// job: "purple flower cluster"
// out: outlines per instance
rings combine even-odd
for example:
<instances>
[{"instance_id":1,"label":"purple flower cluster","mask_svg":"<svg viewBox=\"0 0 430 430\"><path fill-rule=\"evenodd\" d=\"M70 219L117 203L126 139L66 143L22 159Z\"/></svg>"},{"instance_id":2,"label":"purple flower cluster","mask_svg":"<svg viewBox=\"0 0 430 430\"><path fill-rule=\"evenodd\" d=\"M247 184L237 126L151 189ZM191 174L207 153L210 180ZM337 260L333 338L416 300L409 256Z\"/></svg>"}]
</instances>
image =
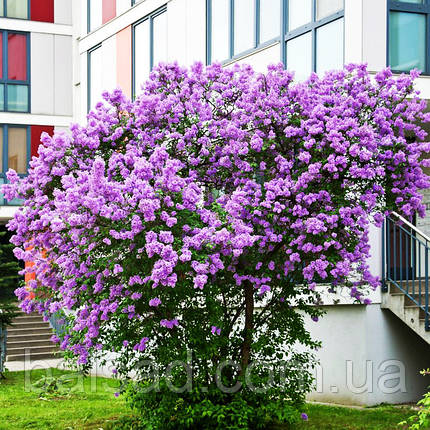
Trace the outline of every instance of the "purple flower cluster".
<instances>
[{"instance_id":1,"label":"purple flower cluster","mask_svg":"<svg viewBox=\"0 0 430 430\"><path fill-rule=\"evenodd\" d=\"M43 135L38 157L31 160L28 178L20 180L15 171L8 171L9 184L2 187L7 199L22 198L26 201L9 223L18 258L35 264L24 270L37 278L16 292L24 311L53 312L61 308L73 311L72 332L62 339L61 347L75 353L84 364L92 350L100 349L99 337L113 331L116 322L134 327L126 335L116 334L120 349L131 345L137 353L146 350L151 334L173 335L185 329L181 313L188 303L200 300L218 281L231 284L230 295L242 294L242 285L253 284L255 302L281 304L289 298L288 288L303 288L303 294L315 297L315 283L350 286L351 296L363 302L367 286L376 288L380 281L369 272L369 223L379 224L394 207L406 217L425 214L420 192L430 184L421 167L429 165L420 155L430 151L430 144L422 142L426 134L419 124L429 120L425 105L412 85L417 72L395 78L388 69L371 78L364 65L347 65L344 70L329 73L321 78L314 74L306 83L294 84L292 75L280 65L269 67L267 74L257 74L247 65L223 69L219 64L204 67L198 63L189 70L170 64L155 69L142 94L132 103L118 90L106 96L106 102L89 114L87 126L71 125L70 134ZM183 304L170 298L179 289L189 296ZM152 328L143 338L138 324L150 324ZM220 334L220 328L208 324L204 333Z\"/></svg>"}]
</instances>

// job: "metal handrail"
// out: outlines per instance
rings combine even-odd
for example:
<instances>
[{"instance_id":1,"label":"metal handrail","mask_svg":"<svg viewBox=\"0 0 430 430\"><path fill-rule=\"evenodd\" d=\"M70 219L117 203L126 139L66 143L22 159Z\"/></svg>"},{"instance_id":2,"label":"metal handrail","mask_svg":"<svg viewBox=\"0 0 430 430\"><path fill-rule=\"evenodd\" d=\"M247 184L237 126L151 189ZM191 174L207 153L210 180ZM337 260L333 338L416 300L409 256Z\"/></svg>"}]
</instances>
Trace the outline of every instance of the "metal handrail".
<instances>
[{"instance_id":1,"label":"metal handrail","mask_svg":"<svg viewBox=\"0 0 430 430\"><path fill-rule=\"evenodd\" d=\"M399 219L399 220L410 228L415 232L425 239L427 243L430 243L430 239L426 234L421 231L414 225L399 214L395 212L392 212L392 216L393 215Z\"/></svg>"},{"instance_id":2,"label":"metal handrail","mask_svg":"<svg viewBox=\"0 0 430 430\"><path fill-rule=\"evenodd\" d=\"M395 287L398 291L403 293L406 297L424 313L425 330L430 331L429 288L430 242L430 238L402 216L393 212L391 215L386 217L382 231L382 286L383 292L388 292L388 284Z\"/></svg>"}]
</instances>

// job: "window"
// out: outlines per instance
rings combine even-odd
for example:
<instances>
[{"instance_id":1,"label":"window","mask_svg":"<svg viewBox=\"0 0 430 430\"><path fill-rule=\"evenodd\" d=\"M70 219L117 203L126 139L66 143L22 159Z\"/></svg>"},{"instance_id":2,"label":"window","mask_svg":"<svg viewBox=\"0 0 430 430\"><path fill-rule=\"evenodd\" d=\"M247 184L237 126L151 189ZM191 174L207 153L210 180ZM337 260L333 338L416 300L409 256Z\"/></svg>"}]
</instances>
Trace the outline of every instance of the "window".
<instances>
[{"instance_id":1,"label":"window","mask_svg":"<svg viewBox=\"0 0 430 430\"><path fill-rule=\"evenodd\" d=\"M0 110L14 112L29 112L30 67L29 34L9 31L0 31L0 57L1 61L0 70Z\"/></svg>"},{"instance_id":2,"label":"window","mask_svg":"<svg viewBox=\"0 0 430 430\"><path fill-rule=\"evenodd\" d=\"M224 61L238 57L254 49L282 40L280 56L285 65L296 73L296 78L300 80L307 78L312 71L323 73L328 70L342 68L344 63L344 0L207 0L207 62Z\"/></svg>"},{"instance_id":3,"label":"window","mask_svg":"<svg viewBox=\"0 0 430 430\"><path fill-rule=\"evenodd\" d=\"M167 61L167 17L166 8L154 12L133 25L133 93L134 97L138 93L143 82L147 79L152 68L160 62Z\"/></svg>"},{"instance_id":4,"label":"window","mask_svg":"<svg viewBox=\"0 0 430 430\"><path fill-rule=\"evenodd\" d=\"M29 19L29 4L28 0L3 0L2 11L3 16L10 17L8 18L12 18Z\"/></svg>"},{"instance_id":5,"label":"window","mask_svg":"<svg viewBox=\"0 0 430 430\"><path fill-rule=\"evenodd\" d=\"M329 70L342 68L344 63L344 21L343 0L285 0L288 19L286 23L285 46L285 56L284 61L288 69L295 72L296 80L305 80L313 70L320 75Z\"/></svg>"},{"instance_id":6,"label":"window","mask_svg":"<svg viewBox=\"0 0 430 430\"><path fill-rule=\"evenodd\" d=\"M102 53L102 48L100 44L90 50L88 53L88 78L87 76L88 84L88 111L94 107L102 99L101 95L103 91L102 85L103 83Z\"/></svg>"},{"instance_id":7,"label":"window","mask_svg":"<svg viewBox=\"0 0 430 430\"><path fill-rule=\"evenodd\" d=\"M276 40L280 40L281 18L281 6L282 0L207 0L207 27L208 31L207 62L224 61Z\"/></svg>"},{"instance_id":8,"label":"window","mask_svg":"<svg viewBox=\"0 0 430 430\"><path fill-rule=\"evenodd\" d=\"M87 0L87 31L90 32L95 30L101 26L124 12L132 6L132 0Z\"/></svg>"},{"instance_id":9,"label":"window","mask_svg":"<svg viewBox=\"0 0 430 430\"><path fill-rule=\"evenodd\" d=\"M389 17L388 64L394 71L403 72L407 72L415 68L419 69L425 73L430 73L430 67L427 53L428 45L427 38L428 26L427 22L430 17L430 0L420 0L399 1L389 0Z\"/></svg>"},{"instance_id":10,"label":"window","mask_svg":"<svg viewBox=\"0 0 430 430\"><path fill-rule=\"evenodd\" d=\"M29 126L5 124L0 124L0 185L6 183L6 173L8 169L13 169L21 176L26 175L29 162L32 156L37 155L37 150L40 143L40 137L42 132L46 132L52 136L54 132L54 127L50 126ZM23 202L17 198L11 201L6 201L0 192L0 205L19 205Z\"/></svg>"},{"instance_id":11,"label":"window","mask_svg":"<svg viewBox=\"0 0 430 430\"><path fill-rule=\"evenodd\" d=\"M9 18L20 19L48 22L54 22L54 0L0 0L0 16Z\"/></svg>"},{"instance_id":12,"label":"window","mask_svg":"<svg viewBox=\"0 0 430 430\"><path fill-rule=\"evenodd\" d=\"M9 168L13 169L20 175L25 175L27 172L27 168L30 157L31 148L30 147L30 126L0 125L0 159L2 167L0 174L0 184L6 183L6 173ZM8 202L0 193L0 205L8 204L11 205L18 205L22 203L20 200L16 199Z\"/></svg>"}]
</instances>

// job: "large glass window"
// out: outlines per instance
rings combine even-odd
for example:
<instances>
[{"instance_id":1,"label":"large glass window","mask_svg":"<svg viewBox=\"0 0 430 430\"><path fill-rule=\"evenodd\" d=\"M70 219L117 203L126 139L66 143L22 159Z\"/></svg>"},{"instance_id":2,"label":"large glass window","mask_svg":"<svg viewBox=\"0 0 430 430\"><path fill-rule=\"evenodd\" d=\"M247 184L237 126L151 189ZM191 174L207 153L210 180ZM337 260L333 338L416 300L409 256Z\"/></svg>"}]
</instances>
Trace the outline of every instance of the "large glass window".
<instances>
[{"instance_id":1,"label":"large glass window","mask_svg":"<svg viewBox=\"0 0 430 430\"><path fill-rule=\"evenodd\" d=\"M295 77L299 80L307 79L312 71L312 35L310 31L304 34L287 41L286 55L287 61L287 68L295 71Z\"/></svg>"},{"instance_id":2,"label":"large glass window","mask_svg":"<svg viewBox=\"0 0 430 430\"><path fill-rule=\"evenodd\" d=\"M153 30L153 65L156 65L167 60L168 51L167 34L168 29L167 26L167 13L160 13L154 17L152 22Z\"/></svg>"},{"instance_id":3,"label":"large glass window","mask_svg":"<svg viewBox=\"0 0 430 430\"><path fill-rule=\"evenodd\" d=\"M260 0L259 11L259 39L260 43L265 43L263 42L269 41L278 37L280 32L279 28L281 13L281 2L278 0Z\"/></svg>"},{"instance_id":4,"label":"large glass window","mask_svg":"<svg viewBox=\"0 0 430 430\"><path fill-rule=\"evenodd\" d=\"M311 22L312 20L312 0L289 0L288 5L288 27L289 31L291 31L302 26Z\"/></svg>"},{"instance_id":5,"label":"large glass window","mask_svg":"<svg viewBox=\"0 0 430 430\"><path fill-rule=\"evenodd\" d=\"M20 174L24 174L27 172L28 150L28 132L27 127L14 127L8 126L8 168L14 170Z\"/></svg>"},{"instance_id":6,"label":"large glass window","mask_svg":"<svg viewBox=\"0 0 430 430\"><path fill-rule=\"evenodd\" d=\"M338 19L316 29L316 72L320 74L333 69L340 69L343 67L344 59L344 28L343 19Z\"/></svg>"},{"instance_id":7,"label":"large glass window","mask_svg":"<svg viewBox=\"0 0 430 430\"><path fill-rule=\"evenodd\" d=\"M255 4L254 0L234 0L234 20L233 18L234 25L233 33L234 37L234 54L239 54L252 48L255 46L255 27L254 23L255 9Z\"/></svg>"},{"instance_id":8,"label":"large glass window","mask_svg":"<svg viewBox=\"0 0 430 430\"><path fill-rule=\"evenodd\" d=\"M90 32L95 30L112 19L121 14L129 8L130 8L132 4L132 0L87 0L87 9L88 13L87 20L87 31Z\"/></svg>"},{"instance_id":9,"label":"large glass window","mask_svg":"<svg viewBox=\"0 0 430 430\"><path fill-rule=\"evenodd\" d=\"M12 18L28 19L29 18L29 14L28 5L29 4L28 0L7 0L6 5L6 13L7 17Z\"/></svg>"},{"instance_id":10,"label":"large glass window","mask_svg":"<svg viewBox=\"0 0 430 430\"><path fill-rule=\"evenodd\" d=\"M0 31L0 56L2 64L0 68L0 110L16 112L29 112L30 69L29 59L30 55L29 48L29 34L9 31Z\"/></svg>"},{"instance_id":11,"label":"large glass window","mask_svg":"<svg viewBox=\"0 0 430 430\"><path fill-rule=\"evenodd\" d=\"M20 175L25 175L27 172L27 168L30 158L30 135L31 137L30 126L9 125L5 124L0 126L0 185L7 182L6 173L9 169L13 169ZM0 205L19 205L23 202L19 199L7 201L0 192Z\"/></svg>"},{"instance_id":12,"label":"large glass window","mask_svg":"<svg viewBox=\"0 0 430 430\"><path fill-rule=\"evenodd\" d=\"M166 9L161 9L146 17L142 20L136 23L133 27L133 94L135 95L140 92L141 86L148 77L151 70L154 66L161 62L166 62L168 53L167 36L168 29L167 22L167 16Z\"/></svg>"},{"instance_id":13,"label":"large glass window","mask_svg":"<svg viewBox=\"0 0 430 430\"><path fill-rule=\"evenodd\" d=\"M276 40L280 40L282 11L282 0L207 0L207 25L208 31L207 62L224 61Z\"/></svg>"},{"instance_id":14,"label":"large glass window","mask_svg":"<svg viewBox=\"0 0 430 430\"><path fill-rule=\"evenodd\" d=\"M19 174L26 174L28 163L30 159L30 126L6 125L0 125L0 159L2 168L1 169L0 174L5 174L8 169L13 169Z\"/></svg>"},{"instance_id":15,"label":"large glass window","mask_svg":"<svg viewBox=\"0 0 430 430\"><path fill-rule=\"evenodd\" d=\"M296 72L296 79L301 80L306 79L312 71L322 73L328 70L342 68L344 63L344 0L207 0L207 26L208 30L207 45L207 62L224 61L237 58L253 49L257 49L280 40L280 53L281 59L289 69Z\"/></svg>"},{"instance_id":16,"label":"large glass window","mask_svg":"<svg viewBox=\"0 0 430 430\"><path fill-rule=\"evenodd\" d=\"M103 79L102 56L102 51L101 44L88 52L88 110L94 108L97 103L102 99L101 95L103 90L103 85L102 87Z\"/></svg>"},{"instance_id":17,"label":"large glass window","mask_svg":"<svg viewBox=\"0 0 430 430\"><path fill-rule=\"evenodd\" d=\"M342 69L344 62L344 21L343 0L284 0L288 18L286 25L285 44L285 62L288 69L295 72L295 78L300 81L308 78L312 70L320 74L330 70Z\"/></svg>"},{"instance_id":18,"label":"large glass window","mask_svg":"<svg viewBox=\"0 0 430 430\"><path fill-rule=\"evenodd\" d=\"M229 36L230 33L229 28L229 20L230 0L217 0L212 2L212 10L210 23L211 35L211 61L222 61L230 57Z\"/></svg>"},{"instance_id":19,"label":"large glass window","mask_svg":"<svg viewBox=\"0 0 430 430\"><path fill-rule=\"evenodd\" d=\"M426 54L428 47L428 43L426 34L429 30L427 27L427 22L430 16L430 1L427 0L423 1L412 0L406 1L395 1L389 1L390 12L389 13L389 38L388 43L389 47L388 60L388 65L395 71L404 72L416 68L426 73L430 72L430 66Z\"/></svg>"},{"instance_id":20,"label":"large glass window","mask_svg":"<svg viewBox=\"0 0 430 430\"><path fill-rule=\"evenodd\" d=\"M9 169L13 169L21 176L26 176L29 162L32 156L38 156L38 148L41 144L40 139L42 133L45 132L52 136L54 132L54 127L45 125L24 125L0 124L0 185L7 183L6 173ZM7 201L0 191L0 205L21 205L23 200L17 199Z\"/></svg>"},{"instance_id":21,"label":"large glass window","mask_svg":"<svg viewBox=\"0 0 430 430\"><path fill-rule=\"evenodd\" d=\"M316 3L316 20L320 20L337 12L343 9L343 0L317 0Z\"/></svg>"}]
</instances>

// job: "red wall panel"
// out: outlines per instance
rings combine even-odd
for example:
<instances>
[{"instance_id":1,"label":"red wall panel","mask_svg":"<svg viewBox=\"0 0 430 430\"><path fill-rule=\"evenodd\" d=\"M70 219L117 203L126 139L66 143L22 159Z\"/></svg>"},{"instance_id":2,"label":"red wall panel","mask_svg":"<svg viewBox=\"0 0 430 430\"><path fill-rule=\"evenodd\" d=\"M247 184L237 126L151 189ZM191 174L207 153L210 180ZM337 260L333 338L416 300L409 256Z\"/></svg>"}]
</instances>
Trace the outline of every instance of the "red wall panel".
<instances>
[{"instance_id":1,"label":"red wall panel","mask_svg":"<svg viewBox=\"0 0 430 430\"><path fill-rule=\"evenodd\" d=\"M0 78L3 78L3 43L3 33L0 33Z\"/></svg>"},{"instance_id":2,"label":"red wall panel","mask_svg":"<svg viewBox=\"0 0 430 430\"><path fill-rule=\"evenodd\" d=\"M31 127L31 156L37 156L38 154L38 148L41 143L40 141L40 137L42 133L43 132L47 132L51 137L54 133L54 127L52 126L46 126L34 125L32 126Z\"/></svg>"},{"instance_id":3,"label":"red wall panel","mask_svg":"<svg viewBox=\"0 0 430 430\"><path fill-rule=\"evenodd\" d=\"M8 38L8 78L12 80L27 80L27 36L22 34L9 33Z\"/></svg>"},{"instance_id":4,"label":"red wall panel","mask_svg":"<svg viewBox=\"0 0 430 430\"><path fill-rule=\"evenodd\" d=\"M31 20L35 21L50 22L54 23L54 0L31 0Z\"/></svg>"},{"instance_id":5,"label":"red wall panel","mask_svg":"<svg viewBox=\"0 0 430 430\"><path fill-rule=\"evenodd\" d=\"M112 19L116 16L116 0L103 0L102 7L102 24L104 24Z\"/></svg>"}]
</instances>

